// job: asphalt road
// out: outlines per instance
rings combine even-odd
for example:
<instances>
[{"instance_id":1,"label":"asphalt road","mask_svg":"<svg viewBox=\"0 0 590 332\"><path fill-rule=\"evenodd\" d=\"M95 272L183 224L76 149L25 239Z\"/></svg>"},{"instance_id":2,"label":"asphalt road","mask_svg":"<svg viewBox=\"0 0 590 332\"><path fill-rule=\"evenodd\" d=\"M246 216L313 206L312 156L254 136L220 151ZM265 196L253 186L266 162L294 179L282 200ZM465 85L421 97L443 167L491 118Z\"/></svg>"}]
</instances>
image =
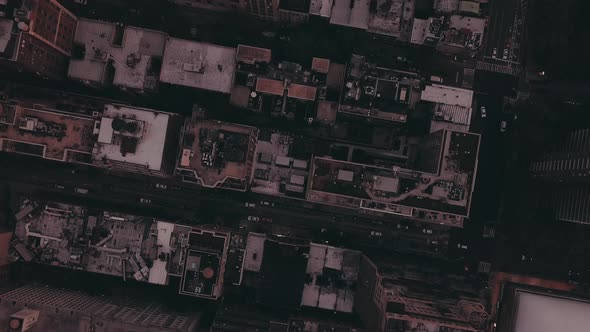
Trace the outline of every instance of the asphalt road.
<instances>
[{"instance_id":1,"label":"asphalt road","mask_svg":"<svg viewBox=\"0 0 590 332\"><path fill-rule=\"evenodd\" d=\"M251 230L278 233L286 236L311 235L312 240L359 249L371 248L395 251L419 253L440 257L444 256L449 238L448 228L439 225L418 223L414 221L396 220L390 216L380 217L363 215L354 210L343 209L291 199L224 190L211 190L183 183L175 178L154 178L136 174L116 173L88 166L72 165L49 161L27 156L0 154L3 171L0 175L0 182L8 183L20 194L47 200L55 200L142 215L147 215L187 223L218 224L238 229L241 223ZM273 220L269 223L248 222L249 216ZM75 192L77 188L89 190L86 194ZM166 189L158 188L158 184L166 184ZM256 207L246 207L246 203L253 203ZM148 200L148 204L142 203L141 199Z\"/></svg>"},{"instance_id":2,"label":"asphalt road","mask_svg":"<svg viewBox=\"0 0 590 332\"><path fill-rule=\"evenodd\" d=\"M493 49L497 48L497 57L502 59L503 51L507 42L511 35L509 31L513 23L518 0L492 0L490 6L490 16L486 32L486 39L484 53L484 57L491 57L493 53Z\"/></svg>"}]
</instances>

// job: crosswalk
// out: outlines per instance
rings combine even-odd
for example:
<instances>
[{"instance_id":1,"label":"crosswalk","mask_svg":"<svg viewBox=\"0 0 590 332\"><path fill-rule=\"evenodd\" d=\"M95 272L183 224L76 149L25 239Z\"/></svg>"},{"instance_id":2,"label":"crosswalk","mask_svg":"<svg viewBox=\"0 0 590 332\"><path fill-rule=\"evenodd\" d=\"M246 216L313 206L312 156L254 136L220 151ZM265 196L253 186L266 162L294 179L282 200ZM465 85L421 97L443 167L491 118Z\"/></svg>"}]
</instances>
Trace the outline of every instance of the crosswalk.
<instances>
[{"instance_id":1,"label":"crosswalk","mask_svg":"<svg viewBox=\"0 0 590 332\"><path fill-rule=\"evenodd\" d=\"M462 88L468 89L472 89L475 71L473 68L464 68L464 71L462 84Z\"/></svg>"},{"instance_id":2,"label":"crosswalk","mask_svg":"<svg viewBox=\"0 0 590 332\"><path fill-rule=\"evenodd\" d=\"M476 65L476 69L479 70L489 71L516 76L518 75L518 70L514 67L492 63L490 63L483 61L478 61Z\"/></svg>"}]
</instances>

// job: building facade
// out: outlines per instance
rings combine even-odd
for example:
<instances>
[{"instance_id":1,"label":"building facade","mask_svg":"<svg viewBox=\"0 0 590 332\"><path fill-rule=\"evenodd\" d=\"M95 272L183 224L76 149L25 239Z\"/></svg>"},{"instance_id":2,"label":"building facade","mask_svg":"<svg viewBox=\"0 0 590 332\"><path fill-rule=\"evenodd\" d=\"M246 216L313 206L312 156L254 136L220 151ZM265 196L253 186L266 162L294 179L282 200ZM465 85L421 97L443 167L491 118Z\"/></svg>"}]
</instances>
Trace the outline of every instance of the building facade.
<instances>
[{"instance_id":1,"label":"building facade","mask_svg":"<svg viewBox=\"0 0 590 332\"><path fill-rule=\"evenodd\" d=\"M484 305L484 301L479 298L477 289L469 287L468 281L458 276L444 275L438 271L421 269L413 266L397 266L389 264L381 264L374 262L366 256L361 256L357 294L355 301L355 307L359 315L366 325L368 331L407 332L411 331L432 332L480 332L486 330L489 320L489 315Z\"/></svg>"}]
</instances>

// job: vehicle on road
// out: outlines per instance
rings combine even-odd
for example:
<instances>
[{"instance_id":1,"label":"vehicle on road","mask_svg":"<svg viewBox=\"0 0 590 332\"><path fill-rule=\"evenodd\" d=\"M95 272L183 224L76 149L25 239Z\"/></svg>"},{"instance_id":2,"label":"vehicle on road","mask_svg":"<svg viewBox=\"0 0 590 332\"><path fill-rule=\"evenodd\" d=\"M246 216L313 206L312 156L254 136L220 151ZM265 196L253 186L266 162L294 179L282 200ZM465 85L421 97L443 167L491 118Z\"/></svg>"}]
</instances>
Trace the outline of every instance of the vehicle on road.
<instances>
[{"instance_id":1,"label":"vehicle on road","mask_svg":"<svg viewBox=\"0 0 590 332\"><path fill-rule=\"evenodd\" d=\"M492 55L493 58L496 58L497 56L497 48L493 48Z\"/></svg>"},{"instance_id":2,"label":"vehicle on road","mask_svg":"<svg viewBox=\"0 0 590 332\"><path fill-rule=\"evenodd\" d=\"M509 51L506 47L503 52L503 54L502 59L504 60L508 60L509 52Z\"/></svg>"},{"instance_id":3,"label":"vehicle on road","mask_svg":"<svg viewBox=\"0 0 590 332\"><path fill-rule=\"evenodd\" d=\"M150 199L142 198L139 199L140 203L145 204L150 204L152 203Z\"/></svg>"},{"instance_id":4,"label":"vehicle on road","mask_svg":"<svg viewBox=\"0 0 590 332\"><path fill-rule=\"evenodd\" d=\"M501 121L500 130L500 132L506 132L507 126L507 121L503 121L505 120Z\"/></svg>"},{"instance_id":5,"label":"vehicle on road","mask_svg":"<svg viewBox=\"0 0 590 332\"><path fill-rule=\"evenodd\" d=\"M468 246L464 244L459 243L458 245L457 243L457 248L465 250L469 249L468 248Z\"/></svg>"},{"instance_id":6,"label":"vehicle on road","mask_svg":"<svg viewBox=\"0 0 590 332\"><path fill-rule=\"evenodd\" d=\"M256 216L248 216L247 219L249 221L256 222L260 221L260 218Z\"/></svg>"},{"instance_id":7,"label":"vehicle on road","mask_svg":"<svg viewBox=\"0 0 590 332\"><path fill-rule=\"evenodd\" d=\"M483 105L480 109L481 113L481 118L486 118L487 114L485 105L484 107Z\"/></svg>"},{"instance_id":8,"label":"vehicle on road","mask_svg":"<svg viewBox=\"0 0 590 332\"><path fill-rule=\"evenodd\" d=\"M87 0L74 0L74 4L75 3L83 5L87 5Z\"/></svg>"},{"instance_id":9,"label":"vehicle on road","mask_svg":"<svg viewBox=\"0 0 590 332\"><path fill-rule=\"evenodd\" d=\"M272 223L272 218L267 217L263 217L262 219L261 217L261 221L267 223Z\"/></svg>"},{"instance_id":10,"label":"vehicle on road","mask_svg":"<svg viewBox=\"0 0 590 332\"><path fill-rule=\"evenodd\" d=\"M383 233L378 231L371 231L370 234L372 237L382 237L383 235Z\"/></svg>"},{"instance_id":11,"label":"vehicle on road","mask_svg":"<svg viewBox=\"0 0 590 332\"><path fill-rule=\"evenodd\" d=\"M422 229L422 232L426 234L431 234L434 232L430 229Z\"/></svg>"},{"instance_id":12,"label":"vehicle on road","mask_svg":"<svg viewBox=\"0 0 590 332\"><path fill-rule=\"evenodd\" d=\"M64 190L65 188L64 186L59 184L55 184L54 187L55 188L60 190Z\"/></svg>"},{"instance_id":13,"label":"vehicle on road","mask_svg":"<svg viewBox=\"0 0 590 332\"><path fill-rule=\"evenodd\" d=\"M167 190L167 185L165 184L158 183L154 186L156 186L156 188L165 190L166 188Z\"/></svg>"},{"instance_id":14,"label":"vehicle on road","mask_svg":"<svg viewBox=\"0 0 590 332\"><path fill-rule=\"evenodd\" d=\"M256 204L254 203L247 202L246 204L245 202L245 207L248 208L255 208L256 206Z\"/></svg>"},{"instance_id":15,"label":"vehicle on road","mask_svg":"<svg viewBox=\"0 0 590 332\"><path fill-rule=\"evenodd\" d=\"M75 188L75 192L81 194L88 194L89 190L84 188Z\"/></svg>"},{"instance_id":16,"label":"vehicle on road","mask_svg":"<svg viewBox=\"0 0 590 332\"><path fill-rule=\"evenodd\" d=\"M269 206L274 207L274 203L273 203L266 201L260 201L260 205L267 206Z\"/></svg>"}]
</instances>

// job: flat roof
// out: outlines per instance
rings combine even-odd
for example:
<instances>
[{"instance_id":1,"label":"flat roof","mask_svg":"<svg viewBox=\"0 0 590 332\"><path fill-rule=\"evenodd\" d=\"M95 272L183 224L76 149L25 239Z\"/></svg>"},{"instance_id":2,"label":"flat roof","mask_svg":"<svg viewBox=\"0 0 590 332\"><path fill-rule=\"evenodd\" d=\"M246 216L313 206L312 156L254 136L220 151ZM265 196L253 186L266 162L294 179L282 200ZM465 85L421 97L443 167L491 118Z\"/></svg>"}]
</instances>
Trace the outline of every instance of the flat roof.
<instances>
[{"instance_id":1,"label":"flat roof","mask_svg":"<svg viewBox=\"0 0 590 332\"><path fill-rule=\"evenodd\" d=\"M101 120L99 135L99 141L95 144L94 159L99 162L104 158L117 161L139 165L145 165L146 168L157 171L161 170L168 127L170 116L166 113L117 105L106 105ZM113 131L113 118L125 119L126 122L132 121L137 123L137 128L138 132L131 135L126 132L119 132ZM130 137L137 143L134 151L127 150L124 146L124 141L126 137ZM109 136L112 140L106 140L104 136Z\"/></svg>"},{"instance_id":2,"label":"flat roof","mask_svg":"<svg viewBox=\"0 0 590 332\"><path fill-rule=\"evenodd\" d=\"M450 26L459 29L465 29L470 31L474 33L478 33L483 34L485 28L486 22L485 18L474 17L459 15L452 15L450 19Z\"/></svg>"},{"instance_id":3,"label":"flat roof","mask_svg":"<svg viewBox=\"0 0 590 332\"><path fill-rule=\"evenodd\" d=\"M305 100L314 101L316 98L317 92L317 88L315 87L299 84L290 84L288 88L288 97Z\"/></svg>"},{"instance_id":4,"label":"flat roof","mask_svg":"<svg viewBox=\"0 0 590 332\"><path fill-rule=\"evenodd\" d=\"M423 44L428 30L429 24L429 19L426 19L414 18L413 23L412 29L412 33L410 38L410 42L412 43L419 44Z\"/></svg>"},{"instance_id":5,"label":"flat roof","mask_svg":"<svg viewBox=\"0 0 590 332\"><path fill-rule=\"evenodd\" d=\"M8 44L12 37L12 31L14 23L14 20L7 19L3 18L0 18L0 52L4 52L7 48Z\"/></svg>"},{"instance_id":6,"label":"flat roof","mask_svg":"<svg viewBox=\"0 0 590 332\"><path fill-rule=\"evenodd\" d=\"M370 13L368 25L368 31L381 34L398 37L403 36L404 29L404 25L409 23L414 16L414 1L396 0L376 0L375 11Z\"/></svg>"},{"instance_id":7,"label":"flat roof","mask_svg":"<svg viewBox=\"0 0 590 332\"><path fill-rule=\"evenodd\" d=\"M245 45L239 44L236 53L236 59L238 62L242 62L246 63L251 64L258 62L271 63L271 57L272 53L270 49L256 47Z\"/></svg>"},{"instance_id":8,"label":"flat roof","mask_svg":"<svg viewBox=\"0 0 590 332\"><path fill-rule=\"evenodd\" d=\"M246 248L244 260L244 270L248 271L259 272L261 268L263 258L264 250L264 244L266 240L266 235L257 233L249 232L246 243Z\"/></svg>"},{"instance_id":9,"label":"flat roof","mask_svg":"<svg viewBox=\"0 0 590 332\"><path fill-rule=\"evenodd\" d=\"M312 180L308 189L307 196L309 200L321 202L327 204L342 205L352 208L367 208L395 214L401 214L431 221L458 225L462 219L458 219L469 215L471 196L475 179L479 146L479 135L448 130L442 130L433 134L426 142L437 140L442 148L435 151L427 150L420 157L426 161L418 160L417 167L423 167L433 171L432 173L413 169L397 168L386 168L318 157L314 158L310 176ZM433 166L431 160L436 162Z\"/></svg>"},{"instance_id":10,"label":"flat roof","mask_svg":"<svg viewBox=\"0 0 590 332\"><path fill-rule=\"evenodd\" d=\"M187 119L185 126L185 132L182 145L183 157L177 166L180 170L193 172L203 186L212 187L222 186L228 179L236 179L242 181L249 178L251 170L247 162L253 158L257 133L257 128L219 121L203 121L193 122ZM219 155L219 142L224 142L225 156L219 165L213 164ZM235 155L232 161L231 154Z\"/></svg>"},{"instance_id":11,"label":"flat roof","mask_svg":"<svg viewBox=\"0 0 590 332\"><path fill-rule=\"evenodd\" d=\"M1 113L8 118L10 122L5 124L5 129L0 132L0 150L5 151L36 155L44 158L65 161L72 157L71 153L79 152L90 155L94 142L93 132L94 126L94 119L42 110L40 110L4 104L0 106Z\"/></svg>"},{"instance_id":12,"label":"flat roof","mask_svg":"<svg viewBox=\"0 0 590 332\"><path fill-rule=\"evenodd\" d=\"M116 23L85 19L80 19L76 28L75 43L84 45L85 49L84 59L71 59L67 75L72 78L94 82L105 83L105 72L107 61L111 61L115 69L113 84L136 89L143 89L146 84L149 66L152 57L162 57L167 35L162 32L138 28L129 26L124 28L124 32L119 37ZM121 45L114 45L114 39L121 38Z\"/></svg>"},{"instance_id":13,"label":"flat roof","mask_svg":"<svg viewBox=\"0 0 590 332\"><path fill-rule=\"evenodd\" d=\"M334 0L332 6L330 22L332 24L342 25L362 29L367 29L369 20L369 1L363 0Z\"/></svg>"},{"instance_id":14,"label":"flat roof","mask_svg":"<svg viewBox=\"0 0 590 332\"><path fill-rule=\"evenodd\" d=\"M236 65L236 49L222 46L191 41L168 37L163 59L160 77L160 81L167 83L214 91L225 93L230 93L233 83L233 77Z\"/></svg>"},{"instance_id":15,"label":"flat roof","mask_svg":"<svg viewBox=\"0 0 590 332\"><path fill-rule=\"evenodd\" d=\"M279 96L283 96L285 88L284 82L282 81L270 79L259 77L256 82L256 91L263 93L276 95Z\"/></svg>"},{"instance_id":16,"label":"flat roof","mask_svg":"<svg viewBox=\"0 0 590 332\"><path fill-rule=\"evenodd\" d=\"M328 72L330 68L330 60L328 59L314 57L313 56L312 61L311 69L317 72L324 73L328 73Z\"/></svg>"},{"instance_id":17,"label":"flat roof","mask_svg":"<svg viewBox=\"0 0 590 332\"><path fill-rule=\"evenodd\" d=\"M516 299L517 303L515 325L512 331L517 332L553 332L558 331L579 332L583 332L587 331L590 324L590 302L573 297L569 297L531 292L523 290L518 290L516 294Z\"/></svg>"},{"instance_id":18,"label":"flat roof","mask_svg":"<svg viewBox=\"0 0 590 332\"><path fill-rule=\"evenodd\" d=\"M334 0L311 0L311 2L309 12L312 15L318 15L324 17L330 17L331 15L333 3Z\"/></svg>"},{"instance_id":19,"label":"flat roof","mask_svg":"<svg viewBox=\"0 0 590 332\"><path fill-rule=\"evenodd\" d=\"M424 91L422 91L421 100L426 101L443 104L450 105L455 105L467 108L471 108L473 101L473 91L471 90L448 86L437 84L433 84L431 85L427 85Z\"/></svg>"},{"instance_id":20,"label":"flat roof","mask_svg":"<svg viewBox=\"0 0 590 332\"><path fill-rule=\"evenodd\" d=\"M29 33L39 39L48 44L57 50L69 56L70 55L75 31L70 30L76 26L77 17L56 0L42 0L33 2L33 6L30 14ZM40 29L36 28L40 25Z\"/></svg>"}]
</instances>

